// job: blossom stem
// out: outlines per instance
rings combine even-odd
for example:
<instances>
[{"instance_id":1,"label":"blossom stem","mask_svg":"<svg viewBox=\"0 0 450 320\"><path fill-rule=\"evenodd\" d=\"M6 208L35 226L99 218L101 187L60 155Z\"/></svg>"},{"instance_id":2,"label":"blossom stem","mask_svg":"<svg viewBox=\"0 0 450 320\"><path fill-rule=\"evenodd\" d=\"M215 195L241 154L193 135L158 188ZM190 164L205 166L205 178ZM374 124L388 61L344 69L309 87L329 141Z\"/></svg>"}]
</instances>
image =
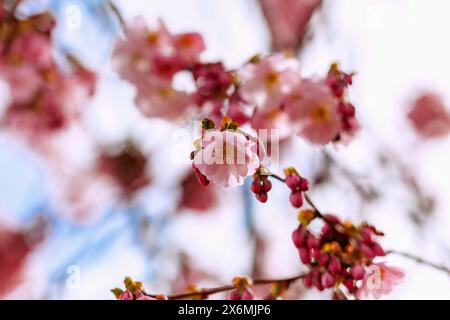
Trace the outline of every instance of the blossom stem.
<instances>
[{"instance_id":1,"label":"blossom stem","mask_svg":"<svg viewBox=\"0 0 450 320\"><path fill-rule=\"evenodd\" d=\"M445 266L430 262L422 258L409 253L397 251L395 250L390 250L386 252L387 256L389 254L393 254L401 256L411 260L417 263L425 265L440 271L442 271L450 275L450 268L449 268Z\"/></svg>"},{"instance_id":2,"label":"blossom stem","mask_svg":"<svg viewBox=\"0 0 450 320\"><path fill-rule=\"evenodd\" d=\"M316 213L317 217L325 221L327 221L327 220L315 204L310 196L305 191L304 195L305 199L309 205L313 208ZM269 176L283 183L285 183L285 179L284 179L277 175L271 173Z\"/></svg>"},{"instance_id":3,"label":"blossom stem","mask_svg":"<svg viewBox=\"0 0 450 320\"><path fill-rule=\"evenodd\" d=\"M179 300L191 298L198 296L208 296L219 293L233 290L236 288L232 285L224 285L226 286L221 286L213 288L202 289L196 292L185 293L181 294L171 295L166 296L168 300ZM296 281L305 277L305 274L301 274L299 275L287 278L277 279L258 279L253 281L253 286L272 284L281 283L285 283L288 285L295 281ZM159 295L153 295L145 294L148 296L156 298Z\"/></svg>"}]
</instances>

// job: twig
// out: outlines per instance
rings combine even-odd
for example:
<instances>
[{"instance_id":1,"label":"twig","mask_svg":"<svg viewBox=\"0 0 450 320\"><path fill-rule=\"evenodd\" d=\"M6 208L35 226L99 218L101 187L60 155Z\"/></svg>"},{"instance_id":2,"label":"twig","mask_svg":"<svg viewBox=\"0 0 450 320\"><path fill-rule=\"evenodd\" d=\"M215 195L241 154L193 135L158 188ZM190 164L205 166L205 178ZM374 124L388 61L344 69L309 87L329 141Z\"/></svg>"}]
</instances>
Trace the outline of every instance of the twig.
<instances>
[{"instance_id":1,"label":"twig","mask_svg":"<svg viewBox=\"0 0 450 320\"><path fill-rule=\"evenodd\" d=\"M123 29L126 25L125 20L122 15L120 11L113 1L112 0L108 0L108 5L118 20Z\"/></svg>"},{"instance_id":2,"label":"twig","mask_svg":"<svg viewBox=\"0 0 450 320\"><path fill-rule=\"evenodd\" d=\"M315 204L310 196L305 192L304 195L305 199L309 205L313 208L316 213L317 217L327 222L328 222L327 219L318 208ZM285 179L284 179L277 175L271 173L269 176L283 183L285 183Z\"/></svg>"},{"instance_id":3,"label":"twig","mask_svg":"<svg viewBox=\"0 0 450 320\"><path fill-rule=\"evenodd\" d=\"M210 296L210 295L228 291L235 289L234 285L227 285L223 286L218 286L220 287L202 289L196 292L185 293L181 294L171 295L166 296L168 300L180 300L194 297L199 296ZM280 279L258 279L253 281L254 286L271 284L280 283L285 283L289 285L293 282L305 277L305 274L301 274L296 276ZM143 293L149 296L155 298L162 295L154 295Z\"/></svg>"},{"instance_id":4,"label":"twig","mask_svg":"<svg viewBox=\"0 0 450 320\"><path fill-rule=\"evenodd\" d=\"M385 253L387 254L393 254L401 256L411 260L417 263L425 265L440 271L442 271L450 275L450 268L447 267L442 265L427 261L422 258L409 253L402 252L394 250L390 250Z\"/></svg>"}]
</instances>

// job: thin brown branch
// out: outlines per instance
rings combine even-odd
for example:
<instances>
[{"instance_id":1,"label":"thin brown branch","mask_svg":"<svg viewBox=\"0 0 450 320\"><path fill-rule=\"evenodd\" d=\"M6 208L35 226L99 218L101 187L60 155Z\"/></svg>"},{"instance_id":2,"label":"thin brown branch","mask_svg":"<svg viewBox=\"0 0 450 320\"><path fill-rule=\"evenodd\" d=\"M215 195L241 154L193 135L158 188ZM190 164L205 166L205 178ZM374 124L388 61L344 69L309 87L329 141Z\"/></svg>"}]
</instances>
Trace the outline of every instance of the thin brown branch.
<instances>
[{"instance_id":1,"label":"thin brown branch","mask_svg":"<svg viewBox=\"0 0 450 320\"><path fill-rule=\"evenodd\" d=\"M390 250L385 254L393 254L401 256L411 260L417 263L425 265L435 269L446 273L450 276L450 268L446 267L447 266L437 264L432 262L430 262L422 258L409 253L397 251L395 250Z\"/></svg>"},{"instance_id":2,"label":"thin brown branch","mask_svg":"<svg viewBox=\"0 0 450 320\"><path fill-rule=\"evenodd\" d=\"M126 25L125 20L122 15L120 11L113 1L114 0L108 0L108 5L116 17L123 29Z\"/></svg>"},{"instance_id":3,"label":"thin brown branch","mask_svg":"<svg viewBox=\"0 0 450 320\"><path fill-rule=\"evenodd\" d=\"M166 296L168 300L179 300L191 298L199 296L207 297L214 294L230 291L236 288L232 285L224 285L226 286L221 286L213 288L208 288L202 289L196 292L185 293L181 294L170 295ZM293 282L305 277L305 274L301 274L296 276L280 279L258 279L253 281L253 286L272 284L281 283L285 283L289 285ZM157 297L161 295L155 295L145 294L151 297Z\"/></svg>"}]
</instances>

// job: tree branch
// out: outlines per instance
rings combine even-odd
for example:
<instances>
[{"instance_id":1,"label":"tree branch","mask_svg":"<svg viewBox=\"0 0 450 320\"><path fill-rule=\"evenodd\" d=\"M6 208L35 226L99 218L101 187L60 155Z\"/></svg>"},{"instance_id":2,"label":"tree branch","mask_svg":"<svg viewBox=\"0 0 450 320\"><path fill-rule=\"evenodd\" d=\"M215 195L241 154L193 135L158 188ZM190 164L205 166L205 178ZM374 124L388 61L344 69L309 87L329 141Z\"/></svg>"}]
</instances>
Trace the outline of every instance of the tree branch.
<instances>
[{"instance_id":1,"label":"tree branch","mask_svg":"<svg viewBox=\"0 0 450 320\"><path fill-rule=\"evenodd\" d=\"M386 252L387 256L389 254L393 254L401 256L411 260L417 263L425 265L440 271L447 273L447 275L450 275L450 268L449 268L445 266L430 262L422 258L409 253L397 251L395 250L390 250Z\"/></svg>"},{"instance_id":2,"label":"tree branch","mask_svg":"<svg viewBox=\"0 0 450 320\"><path fill-rule=\"evenodd\" d=\"M226 286L221 286L213 288L208 288L202 289L196 292L185 293L181 294L170 295L166 296L168 300L179 300L191 298L198 296L208 296L219 293L233 290L236 288L232 285L224 285ZM279 283L285 283L289 285L293 282L305 277L305 274L301 274L299 275L287 278L277 279L258 279L253 281L253 286L272 284ZM144 293L148 296L155 298L162 295L153 295Z\"/></svg>"}]
</instances>

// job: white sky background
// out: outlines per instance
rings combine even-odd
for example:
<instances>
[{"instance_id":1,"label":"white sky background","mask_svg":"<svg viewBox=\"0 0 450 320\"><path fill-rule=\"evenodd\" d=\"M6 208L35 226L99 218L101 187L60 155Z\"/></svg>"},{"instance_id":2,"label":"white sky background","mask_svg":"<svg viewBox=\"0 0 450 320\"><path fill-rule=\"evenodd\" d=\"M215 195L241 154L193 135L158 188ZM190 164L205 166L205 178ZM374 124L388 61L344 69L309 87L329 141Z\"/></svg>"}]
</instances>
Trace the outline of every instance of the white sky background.
<instances>
[{"instance_id":1,"label":"white sky background","mask_svg":"<svg viewBox=\"0 0 450 320\"><path fill-rule=\"evenodd\" d=\"M372 179L384 187L389 196L381 203L366 207L365 217L386 233L383 246L417 254L434 261L448 264L450 253L450 138L420 144L403 118L407 107L414 94L423 89L431 89L443 94L450 108L450 44L448 40L450 0L325 0L324 10L315 16L312 24L314 36L301 57L303 74L324 74L332 61L341 61L344 70L354 70L358 73L351 94L363 126L361 137L348 147L339 147L333 154L350 168ZM208 49L204 56L205 60L223 59L229 67L237 67L254 54L268 51L270 41L263 17L255 0L125 0L117 1L127 19L141 13L151 23L160 16L172 32L197 31L203 33ZM199 217L186 215L178 219L169 229L167 241L175 243L190 252L207 271L211 271L223 281L229 281L234 275L247 273L248 250L245 235L241 232L242 208L239 204L239 191L225 191L230 198L223 207L212 214ZM113 78L102 81L99 93L86 120L91 130L101 140L108 141L118 139L127 131L145 137L143 142L150 149L158 148L157 141L172 129L157 122L142 120L132 106L132 90ZM296 226L295 211L288 206L286 193L275 182L268 206L256 205L256 217L259 230L270 237L272 259L266 265L271 277L288 276L298 272L300 263L289 236ZM125 274L139 278L148 270L147 261L141 252L134 247L131 235L125 234L106 255L83 272L83 290L67 291L64 298L111 298L108 289L120 285ZM381 173L374 167L373 150L379 144L384 144L396 152L403 161L416 170L423 187L438 198L438 206L435 217L429 222L422 234L413 227L405 212L408 199L391 180L391 175ZM407 272L406 281L387 298L399 299L434 298L450 298L450 278L444 274L400 258L388 257L386 261L404 268ZM360 216L358 203L347 184L337 184L312 195L322 210L357 220ZM311 174L318 152L298 140L297 149L281 160L284 164L297 166L306 174ZM168 176L176 176L183 168L172 169L165 159L170 152L170 146L157 156L155 166L159 168L158 183L164 186ZM163 208L170 205L171 199L151 191L149 205ZM45 258L40 258L33 274L40 275L40 269L45 270ZM307 298L321 297L314 291L310 291ZM104 68L104 60L91 62ZM44 257L51 257L50 248L44 251ZM110 71L103 72L111 78Z\"/></svg>"}]
</instances>

